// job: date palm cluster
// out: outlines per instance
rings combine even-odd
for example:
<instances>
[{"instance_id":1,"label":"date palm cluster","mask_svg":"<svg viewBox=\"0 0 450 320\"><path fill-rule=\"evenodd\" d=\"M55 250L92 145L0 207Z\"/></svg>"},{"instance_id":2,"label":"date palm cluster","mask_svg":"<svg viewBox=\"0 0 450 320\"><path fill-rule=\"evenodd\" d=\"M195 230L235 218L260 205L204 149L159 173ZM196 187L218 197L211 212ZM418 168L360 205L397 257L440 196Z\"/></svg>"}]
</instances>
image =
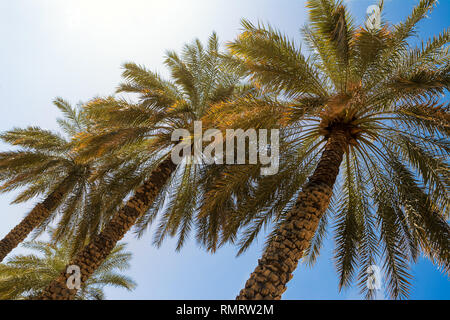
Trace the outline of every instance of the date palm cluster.
<instances>
[{"instance_id":1,"label":"date palm cluster","mask_svg":"<svg viewBox=\"0 0 450 320\"><path fill-rule=\"evenodd\" d=\"M222 51L214 32L204 45L198 40L184 46L180 54L168 50L164 62L170 74L169 80L135 63L123 64L123 81L112 96L94 98L75 108L59 97L54 102L65 116L58 120L62 134L35 127L12 130L1 134L0 138L17 148L0 154L1 192L21 190L14 202L23 202L39 196L43 198L18 225L0 241L0 261L31 234L35 237L51 228L50 245L37 242L31 245L44 251L49 271L42 276L28 274L31 257L16 257L0 267L0 298L67 299L102 296L91 285L111 276L98 274L106 262L123 249L116 245L131 228L139 237L155 222L154 244L160 246L167 237L177 237L177 251L192 234L200 246L213 253L225 244L237 245L240 254L247 250L263 229L270 228L264 253L236 299L280 299L300 260L312 265L318 256L327 231L331 229L335 242L334 258L340 289L356 283L367 298L374 298L374 290L367 288L368 268L381 263L386 283L386 292L392 298L407 298L410 291L410 266L423 254L446 274L450 273L449 181L450 117L446 95L450 86L450 58L448 48L450 33L448 29L417 45L412 42L418 23L432 11L438 1L421 0L405 20L393 25L382 19L379 28L356 25L342 0L308 0L309 21L302 29L304 48L270 25L242 20L242 32ZM261 175L261 164L232 165L200 162L185 154L182 162L176 165L171 159L171 152L180 141L171 141L175 129L187 129L192 139L183 142L194 149L194 121L202 121L203 129L279 129L279 169L275 175ZM69 264L80 267L82 288L78 290L67 286ZM115 278L122 287L132 288L132 282ZM36 270L42 270L44 262L40 261ZM378 5L381 11L385 5L381 0Z\"/></svg>"}]
</instances>

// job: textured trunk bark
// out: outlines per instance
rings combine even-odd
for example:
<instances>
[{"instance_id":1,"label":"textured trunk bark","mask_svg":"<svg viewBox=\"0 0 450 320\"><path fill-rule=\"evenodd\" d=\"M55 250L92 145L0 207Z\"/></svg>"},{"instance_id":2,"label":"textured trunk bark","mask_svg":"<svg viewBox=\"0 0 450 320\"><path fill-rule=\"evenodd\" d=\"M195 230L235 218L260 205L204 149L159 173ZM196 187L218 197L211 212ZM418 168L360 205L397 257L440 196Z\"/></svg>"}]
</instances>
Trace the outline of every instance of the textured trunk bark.
<instances>
[{"instance_id":1,"label":"textured trunk bark","mask_svg":"<svg viewBox=\"0 0 450 320\"><path fill-rule=\"evenodd\" d=\"M37 227L55 210L70 187L70 182L72 179L71 175L65 179L57 189L53 192L42 202L36 205L29 214L0 241L0 262L16 247Z\"/></svg>"},{"instance_id":2,"label":"textured trunk bark","mask_svg":"<svg viewBox=\"0 0 450 320\"><path fill-rule=\"evenodd\" d=\"M149 178L142 186L138 188L133 196L114 216L101 233L92 239L89 244L85 246L67 266L74 265L80 267L81 279L81 284L85 283L86 281L110 253L111 251L133 225L140 216L148 210L158 193L175 170L176 166L169 157L165 160L154 170ZM77 290L67 288L67 282L71 275L66 272L67 267L57 279L51 282L50 285L35 299L44 300L69 300L75 297Z\"/></svg>"},{"instance_id":3,"label":"textured trunk bark","mask_svg":"<svg viewBox=\"0 0 450 320\"><path fill-rule=\"evenodd\" d=\"M236 299L241 300L280 299L286 288L287 282L292 278L292 274L315 232L320 218L328 207L332 193L333 186L337 177L346 147L346 137L343 131L334 131L329 137L317 167L307 183L302 190L293 209L288 213L284 222L280 227L275 237L268 246L254 271Z\"/></svg>"}]
</instances>

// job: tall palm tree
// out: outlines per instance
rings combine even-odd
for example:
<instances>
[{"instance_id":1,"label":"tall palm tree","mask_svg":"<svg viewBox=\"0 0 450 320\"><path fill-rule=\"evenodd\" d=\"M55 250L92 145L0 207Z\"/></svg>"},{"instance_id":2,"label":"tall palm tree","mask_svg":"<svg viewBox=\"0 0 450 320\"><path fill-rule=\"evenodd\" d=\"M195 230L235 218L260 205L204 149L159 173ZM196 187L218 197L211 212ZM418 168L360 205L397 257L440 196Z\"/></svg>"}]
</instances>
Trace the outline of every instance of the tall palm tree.
<instances>
[{"instance_id":1,"label":"tall palm tree","mask_svg":"<svg viewBox=\"0 0 450 320\"><path fill-rule=\"evenodd\" d=\"M139 162L136 166L125 166L115 175L111 189L117 188L124 190L133 191L127 201L104 228L69 264L80 266L82 283L86 282L116 244L139 219L141 226L145 226L152 221L160 206L166 201L167 188L170 192L170 202L166 208L168 224L164 223L159 232L161 240L167 232L174 233L182 224L182 234L189 231L192 220L191 210L184 212L186 206L194 207L197 200L195 184L198 172L191 160L178 165L174 164L169 153L178 142L171 141L172 131L178 128L193 129L194 121L200 119L204 113L212 104L230 97L238 88L239 77L231 74L221 66L222 62L219 53L218 38L213 33L205 49L199 40L185 46L181 57L174 52L167 52L165 63L170 70L173 81L163 80L159 75L132 63L125 64L123 75L127 81L119 86L118 92L137 94L139 102L131 103L122 98L111 97L94 99L85 109L96 124L95 134L85 133L80 138L79 148L86 159L115 152L123 146L136 143L141 145L141 153L153 155L151 160ZM72 299L77 291L66 288L68 273L63 273L45 289L38 299ZM184 237L180 236L180 248Z\"/></svg>"},{"instance_id":2,"label":"tall palm tree","mask_svg":"<svg viewBox=\"0 0 450 320\"><path fill-rule=\"evenodd\" d=\"M6 235L0 242L0 262L33 231L42 231L55 215L58 207L65 207L62 218L65 222L61 226L54 234L57 237L69 229L69 221L75 216L74 212L79 205L88 187L91 167L90 163L81 163L76 160L76 155L73 151L73 142L56 133L36 127L31 127L24 129L15 129L1 134L0 138L5 142L20 147L18 150L0 153L0 179L3 183L0 188L1 193L21 188L25 188L12 203L18 203L26 201L36 196L45 195L45 199L34 207L21 222ZM62 99L58 98L53 102L64 115L64 119L58 119L60 127L70 138L87 129L88 121L83 114L72 107Z\"/></svg>"},{"instance_id":3,"label":"tall palm tree","mask_svg":"<svg viewBox=\"0 0 450 320\"><path fill-rule=\"evenodd\" d=\"M450 272L448 209L449 166L448 162L450 117L442 96L450 86L448 43L450 32L445 30L419 47L414 47L407 42L414 33L417 23L431 11L437 1L421 0L404 22L390 27L384 20L380 29L369 29L365 26L356 26L342 1L326 0L309 0L310 23L302 31L312 52L306 58L296 44L272 27L243 21L243 32L229 47L234 56L229 62L238 68L247 70L247 75L264 90L278 94L278 99L250 99L224 104L216 110L215 119L236 118L239 125L275 127L274 119L278 122L286 152L280 160L280 172L274 176L254 177L251 166L236 168L228 167L224 173L217 175L202 209L206 214L222 216L220 244L229 241L239 243L242 251L248 247L263 226L273 222L274 226L262 258L236 299L280 299L300 259L314 260L318 253L331 213L335 212L335 259L341 288L351 284L359 267L358 283L369 298L375 292L365 287L368 277L367 268L382 257L390 296L397 299L407 296L410 286L409 263L416 260L421 251L446 272ZM232 112L247 109L245 122ZM216 242L205 242L206 246L215 251ZM240 195L238 203L229 200Z\"/></svg>"},{"instance_id":4,"label":"tall palm tree","mask_svg":"<svg viewBox=\"0 0 450 320\"><path fill-rule=\"evenodd\" d=\"M61 271L71 259L72 246L67 238L57 243L37 241L23 243L23 247L37 251L43 254L43 256L32 254L12 256L6 263L0 264L0 299L7 300L18 300L27 299L40 293ZM131 253L125 251L125 244L118 244L111 252L100 266L93 274L88 281L84 283L74 298L78 300L101 300L105 298L103 289L108 286L112 286L126 289L130 291L136 287L135 282L128 277L119 272L124 271L129 268L129 261L131 258Z\"/></svg>"}]
</instances>

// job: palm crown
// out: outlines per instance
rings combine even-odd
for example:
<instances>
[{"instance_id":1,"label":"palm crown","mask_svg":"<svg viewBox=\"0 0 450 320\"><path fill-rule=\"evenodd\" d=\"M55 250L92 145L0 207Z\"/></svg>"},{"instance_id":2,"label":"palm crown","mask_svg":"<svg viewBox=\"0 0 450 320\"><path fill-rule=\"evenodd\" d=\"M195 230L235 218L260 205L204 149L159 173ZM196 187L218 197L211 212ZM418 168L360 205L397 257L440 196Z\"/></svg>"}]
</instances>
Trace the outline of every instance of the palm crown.
<instances>
[{"instance_id":1,"label":"palm crown","mask_svg":"<svg viewBox=\"0 0 450 320\"><path fill-rule=\"evenodd\" d=\"M14 129L1 134L0 138L13 146L20 147L16 150L0 153L0 179L3 183L0 188L0 192L8 192L18 189L22 190L12 203L20 203L39 196L44 196L44 200L31 211L16 228L11 231L0 243L2 258L33 231L35 238L43 232L49 224L58 220L52 236L54 241L64 238L72 238L73 252L77 251L84 243L87 238L97 234L109 217L121 203L124 196L105 192L104 186L114 170L137 161L132 148L127 148L111 157L93 158L88 161L81 161L76 142L78 136L84 132L93 132L93 123L86 117L86 113L80 107L74 108L65 100L58 98L53 103L63 114L65 118L57 119L58 124L64 135L36 127L31 127L24 129Z\"/></svg>"},{"instance_id":2,"label":"palm crown","mask_svg":"<svg viewBox=\"0 0 450 320\"><path fill-rule=\"evenodd\" d=\"M249 246L263 226L273 221L274 227L263 259L241 293L240 298L275 297L286 288L279 284L289 280L289 272L295 268L296 261L292 262L292 269L282 271L276 266L282 258L284 248L299 251L294 255L285 254L287 261L303 258L312 263L318 254L329 219L334 218L335 259L341 287L349 285L359 268L358 281L362 290L370 298L374 291L367 288L368 268L382 257L389 293L393 298L406 297L409 289L409 265L422 252L448 273L450 269L448 211L448 136L450 125L447 106L440 100L450 84L448 47L450 36L448 29L416 48L407 43L417 24L434 6L436 1L422 0L404 22L391 26L383 21L380 29L374 30L355 26L342 1L309 0L306 4L310 11L310 24L302 29L305 40L312 52L306 58L295 43L270 26L243 21L243 32L229 47L233 57L229 63L240 70L244 70L258 86L267 92L279 94L276 99L248 99L235 103L224 103L215 110L218 121L228 114L235 121L234 126L280 127L284 145L279 172L276 176L256 177L253 166L224 168L225 174L219 175L203 205L204 211L217 210L215 214L223 216L221 243L237 241L243 251ZM330 207L315 220L314 213L328 207L312 200L313 195L307 197L308 187L319 181L335 186ZM334 157L337 170L319 172L320 163L328 157ZM335 185L333 178L341 167L342 171ZM238 115L246 108L245 121ZM334 143L336 147L332 154L329 146ZM208 248L215 249L215 243L208 243ZM326 199L328 192L317 196ZM239 197L239 201L228 201L233 197Z\"/></svg>"},{"instance_id":3,"label":"palm crown","mask_svg":"<svg viewBox=\"0 0 450 320\"><path fill-rule=\"evenodd\" d=\"M165 62L173 78L169 82L157 74L133 63L124 64L124 82L117 90L136 98L135 103L123 97L96 98L86 104L83 112L90 126L79 133L69 146L79 164L84 166L95 161L89 180L98 182L89 192L88 201L77 207L80 212L98 212L99 207L107 207L106 215L89 215L85 225L105 227L68 263L80 265L83 281L89 278L131 226L137 224L137 232L142 233L161 211L162 217L154 242L159 245L167 235L178 235L178 249L195 224L198 241L212 252L226 242L238 243L241 252L248 248L264 225L274 225L263 256L237 299L280 299L300 259L315 262L330 220L334 220L335 258L341 288L350 285L355 277L368 298L375 292L365 285L370 275L365 270L381 258L388 283L388 293L394 298L406 297L409 289L409 266L422 252L446 272L450 272L448 210L448 164L450 120L442 96L449 87L448 29L416 48L409 42L417 24L434 8L436 0L421 0L405 21L393 26L383 20L379 29L356 26L342 1L309 0L310 24L301 30L311 53L306 57L293 41L270 26L243 21L243 32L229 46L229 54L219 54L217 38L213 33L205 49L199 41L184 47L182 56L168 51ZM221 128L274 128L280 130L281 155L279 172L271 176L260 176L260 165L194 165L187 156L180 165L173 164L167 156L177 142L170 139L174 129L187 129L191 134L195 120L202 120L207 126ZM77 292L65 289L66 274L61 274L43 290L41 298L72 298ZM0 177L13 176L11 183L36 183L36 171L28 178L17 175L11 163L8 171L0 172ZM250 80L252 85L242 85L243 80ZM97 223L100 216L104 217L105 223ZM20 170L29 170L26 164Z\"/></svg>"}]
</instances>

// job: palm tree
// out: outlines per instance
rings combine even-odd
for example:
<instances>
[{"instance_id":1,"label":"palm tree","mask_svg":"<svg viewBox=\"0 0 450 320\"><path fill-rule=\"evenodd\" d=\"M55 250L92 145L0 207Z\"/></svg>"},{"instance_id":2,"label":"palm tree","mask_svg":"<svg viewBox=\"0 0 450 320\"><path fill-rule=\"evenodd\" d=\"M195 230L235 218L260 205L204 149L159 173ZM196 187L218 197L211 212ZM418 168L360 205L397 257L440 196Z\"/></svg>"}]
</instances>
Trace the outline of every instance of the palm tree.
<instances>
[{"instance_id":1,"label":"palm tree","mask_svg":"<svg viewBox=\"0 0 450 320\"><path fill-rule=\"evenodd\" d=\"M1 193L21 188L25 188L15 199L12 203L18 203L26 201L36 196L45 195L45 199L34 207L21 222L6 235L0 242L0 262L34 230L39 234L54 217L58 207L63 208L62 224L54 234L56 238L70 229L69 225L77 225L77 223L71 223L75 216L75 212L88 188L91 165L87 163L81 163L77 162L72 142L56 133L36 127L31 127L24 129L14 129L0 135L3 141L14 146L20 146L19 150L0 153L0 179L3 183L0 188ZM63 99L58 98L53 102L63 113L66 119L58 119L58 123L65 133L71 137L88 128L88 122L82 113L73 108Z\"/></svg>"},{"instance_id":2,"label":"palm tree","mask_svg":"<svg viewBox=\"0 0 450 320\"><path fill-rule=\"evenodd\" d=\"M37 251L44 255L40 256L34 254L20 255L12 257L5 263L0 265L0 299L7 300L27 299L36 296L41 291L60 273L71 258L72 247L68 239L64 239L58 243L37 241L23 243L23 247ZM137 285L130 278L117 271L123 271L129 268L129 261L131 258L131 253L125 251L125 244L118 244L100 266L93 274L88 281L84 283L74 298L78 300L101 300L105 298L103 289L108 286L113 286L126 289L130 291L134 289Z\"/></svg>"},{"instance_id":3,"label":"palm tree","mask_svg":"<svg viewBox=\"0 0 450 320\"><path fill-rule=\"evenodd\" d=\"M196 192L196 181L200 173L190 160L178 165L174 164L170 156L170 152L177 142L171 141L172 131L178 128L193 129L194 121L199 119L212 104L224 100L240 89L238 85L239 77L231 74L221 66L223 60L218 53L219 48L217 36L213 33L205 49L198 39L192 44L185 46L181 57L174 52L167 52L165 63L170 70L173 81L163 80L159 75L133 63L125 63L123 75L127 81L119 86L118 92L137 94L139 102L131 103L123 98L108 97L95 99L86 106L86 111L96 124L95 134L85 133L80 138L79 148L83 158L90 159L99 155L114 153L123 146L138 144L142 153L151 155L151 159L136 162L134 166L125 166L114 175L113 182L109 186L112 190L119 188L122 194L133 191L127 201L104 228L69 264L80 266L82 283L86 282L116 244L139 219L141 227L149 224L166 198L167 192L170 192L169 201L163 223L158 234L161 241L166 233L174 233L181 225L180 248L184 238L183 234L189 231L193 219L192 210L183 211L188 206L194 208L197 201ZM72 299L77 291L66 288L66 282L69 275L64 272L45 289L39 299Z\"/></svg>"},{"instance_id":4,"label":"palm tree","mask_svg":"<svg viewBox=\"0 0 450 320\"><path fill-rule=\"evenodd\" d=\"M228 62L238 68L247 70L247 75L264 90L277 94L277 99L247 99L224 104L214 112L216 120L238 119L234 125L252 127L258 122L263 129L279 126L285 152L280 160L280 172L274 176L255 177L251 166L228 167L217 176L203 204L202 212L221 217L221 240L204 242L209 249L215 250L217 243L238 242L243 252L249 246L264 225L274 223L265 251L237 299L280 299L300 259L314 261L319 251L329 219L335 211L335 258L340 288L350 285L358 272L357 278L362 291L370 298L374 292L365 286L368 278L367 268L382 258L390 296L394 298L407 297L410 285L409 265L422 252L446 272L450 272L448 208L449 167L448 163L450 119L447 106L440 101L450 84L448 44L450 32L445 30L419 47L412 47L407 41L414 33L417 23L431 11L437 1L421 0L404 22L390 27L384 20L380 29L372 30L364 26L356 27L343 1L323 0L309 0L310 22L302 31L311 51L310 57L305 57L295 43L272 27L243 21L243 32L229 47L234 57ZM245 122L238 116L242 109L247 110ZM238 196L240 201L229 201Z\"/></svg>"}]
</instances>

